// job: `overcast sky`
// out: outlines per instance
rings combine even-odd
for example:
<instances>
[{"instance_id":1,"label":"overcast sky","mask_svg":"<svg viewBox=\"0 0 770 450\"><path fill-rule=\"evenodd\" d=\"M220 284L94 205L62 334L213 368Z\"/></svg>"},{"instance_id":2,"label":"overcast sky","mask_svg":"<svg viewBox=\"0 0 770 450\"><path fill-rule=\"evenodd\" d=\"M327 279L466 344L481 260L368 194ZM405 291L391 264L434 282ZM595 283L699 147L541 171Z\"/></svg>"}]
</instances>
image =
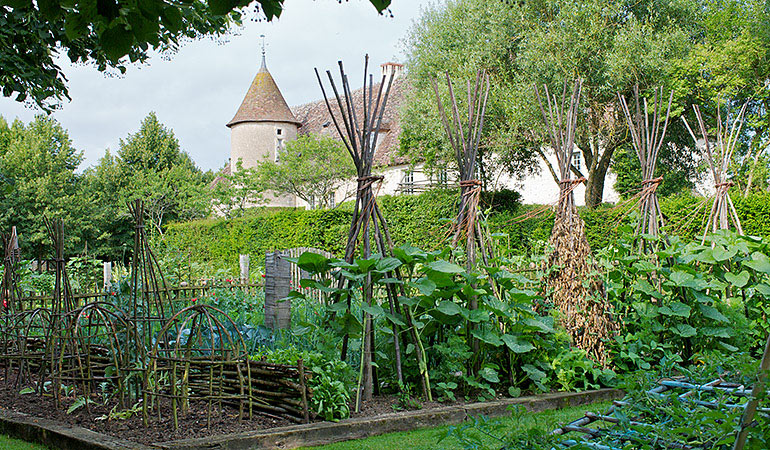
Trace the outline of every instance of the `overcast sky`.
<instances>
[{"instance_id":1,"label":"overcast sky","mask_svg":"<svg viewBox=\"0 0 770 450\"><path fill-rule=\"evenodd\" d=\"M140 122L150 111L155 111L162 123L173 129L181 145L203 169L219 169L229 158L230 134L225 125L234 115L260 64L260 35L265 33L267 45L267 65L288 103L293 106L320 98L320 91L312 68L333 69L341 58L352 77L360 78L364 54L370 54L370 63L378 72L380 63L403 60L402 39L424 6L441 0L393 0L392 15L379 15L367 0L287 0L281 18L273 23L250 21L225 43L205 39L188 43L176 54L170 57L154 55L147 65L130 66L124 77L108 77L89 66L73 66L65 59L59 62L67 77L71 100L53 115L68 131L75 147L84 152L85 160L81 169L97 162L107 148L116 151L120 139L138 130ZM26 123L41 112L0 96L0 115L10 121L17 117Z\"/></svg>"}]
</instances>

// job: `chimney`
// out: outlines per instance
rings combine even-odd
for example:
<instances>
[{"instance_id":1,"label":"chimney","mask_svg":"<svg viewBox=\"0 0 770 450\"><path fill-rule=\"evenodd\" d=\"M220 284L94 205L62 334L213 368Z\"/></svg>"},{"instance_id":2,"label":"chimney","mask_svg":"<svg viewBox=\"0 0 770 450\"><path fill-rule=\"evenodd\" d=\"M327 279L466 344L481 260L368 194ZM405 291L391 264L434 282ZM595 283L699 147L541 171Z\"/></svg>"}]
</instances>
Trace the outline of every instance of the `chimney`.
<instances>
[{"instance_id":1,"label":"chimney","mask_svg":"<svg viewBox=\"0 0 770 450\"><path fill-rule=\"evenodd\" d=\"M389 62L381 64L382 74L385 78L385 81L388 82L388 80L391 76L394 80L400 76L403 71L403 64L392 62Z\"/></svg>"}]
</instances>

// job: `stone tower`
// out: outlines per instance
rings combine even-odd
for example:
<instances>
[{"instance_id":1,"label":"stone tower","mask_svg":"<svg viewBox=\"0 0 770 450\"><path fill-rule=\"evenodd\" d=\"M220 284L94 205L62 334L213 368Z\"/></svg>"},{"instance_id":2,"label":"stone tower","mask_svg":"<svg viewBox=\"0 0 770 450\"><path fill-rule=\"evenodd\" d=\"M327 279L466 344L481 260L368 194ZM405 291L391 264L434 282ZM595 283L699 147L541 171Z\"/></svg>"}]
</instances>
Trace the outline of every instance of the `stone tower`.
<instances>
[{"instance_id":1,"label":"stone tower","mask_svg":"<svg viewBox=\"0 0 770 450\"><path fill-rule=\"evenodd\" d=\"M231 151L230 166L232 171L237 170L236 163L240 160L244 168L254 167L257 163L265 160L276 161L280 158L280 152L286 142L296 139L298 129L301 124L291 111L272 76L266 66L265 55L263 50L261 67L252 82L240 106L232 120L227 125L231 130ZM267 194L265 198L267 206L275 206L294 207L296 202L294 196L278 196Z\"/></svg>"}]
</instances>

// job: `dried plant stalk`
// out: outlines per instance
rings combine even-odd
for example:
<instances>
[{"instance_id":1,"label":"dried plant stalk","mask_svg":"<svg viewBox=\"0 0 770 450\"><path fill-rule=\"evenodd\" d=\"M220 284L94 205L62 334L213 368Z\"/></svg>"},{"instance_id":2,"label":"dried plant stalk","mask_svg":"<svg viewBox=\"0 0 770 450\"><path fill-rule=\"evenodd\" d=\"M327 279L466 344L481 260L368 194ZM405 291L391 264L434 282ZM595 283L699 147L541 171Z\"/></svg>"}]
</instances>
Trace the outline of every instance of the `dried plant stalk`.
<instances>
[{"instance_id":1,"label":"dried plant stalk","mask_svg":"<svg viewBox=\"0 0 770 450\"><path fill-rule=\"evenodd\" d=\"M605 342L618 332L619 324L614 319L611 305L607 300L603 283L598 274L585 233L585 226L577 211L573 190L586 179L570 179L576 127L578 106L580 98L581 82L576 80L571 94L568 98L568 86L565 82L561 99L545 90L546 107L536 86L536 93L551 145L556 155L560 176L559 186L560 192L555 211L555 222L549 242L554 250L543 263L547 273L545 281L554 303L562 315L561 321L571 337L574 344L587 352L588 356L606 368L610 361Z\"/></svg>"}]
</instances>

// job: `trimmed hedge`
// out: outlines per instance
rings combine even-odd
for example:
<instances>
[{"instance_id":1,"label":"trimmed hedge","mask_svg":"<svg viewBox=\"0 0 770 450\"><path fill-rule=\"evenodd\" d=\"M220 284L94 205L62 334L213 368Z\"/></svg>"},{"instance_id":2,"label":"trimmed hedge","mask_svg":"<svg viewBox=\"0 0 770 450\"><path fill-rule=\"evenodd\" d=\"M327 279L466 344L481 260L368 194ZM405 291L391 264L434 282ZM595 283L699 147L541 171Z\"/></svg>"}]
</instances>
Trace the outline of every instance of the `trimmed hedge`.
<instances>
[{"instance_id":1,"label":"trimmed hedge","mask_svg":"<svg viewBox=\"0 0 770 450\"><path fill-rule=\"evenodd\" d=\"M334 210L258 209L247 216L235 219L206 219L168 225L164 238L164 251L183 255L191 261L206 262L217 268L226 268L237 274L238 254L250 254L255 263L261 261L267 251L304 246L321 248L341 257L352 217L352 205L346 204ZM417 196L382 196L379 200L395 245L409 244L426 249L437 249L446 242L451 219L456 213L457 192L453 191L430 191ZM526 253L534 242L549 238L553 222L552 214L545 214L536 218L520 220L527 212L541 209L542 205L519 205L517 196L507 192L484 196L484 207L491 210L488 223L491 232L507 234L509 247ZM710 203L701 197L682 195L661 199L661 208L667 221L682 238L695 238L700 236ZM586 223L586 230L589 241L594 248L601 248L609 244L617 234L619 225L632 222L633 216L622 212L634 208L628 204L619 206L608 205L592 210L581 208L580 213ZM733 200L745 232L753 235L770 236L770 194L756 194L745 198L734 195Z\"/></svg>"}]
</instances>

